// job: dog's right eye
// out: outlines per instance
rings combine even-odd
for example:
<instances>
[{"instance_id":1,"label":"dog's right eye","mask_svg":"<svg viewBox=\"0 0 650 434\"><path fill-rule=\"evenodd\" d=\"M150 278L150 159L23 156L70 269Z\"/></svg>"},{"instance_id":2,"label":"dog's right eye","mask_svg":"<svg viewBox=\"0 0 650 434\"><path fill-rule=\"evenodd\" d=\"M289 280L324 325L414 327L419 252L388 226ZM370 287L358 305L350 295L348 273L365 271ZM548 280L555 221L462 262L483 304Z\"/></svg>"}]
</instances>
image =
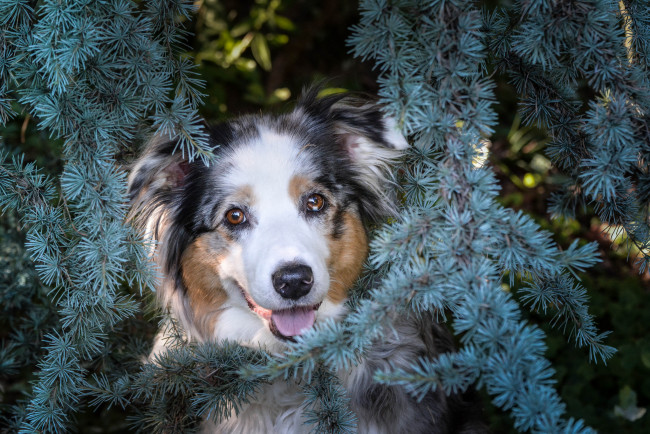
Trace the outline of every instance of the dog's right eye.
<instances>
[{"instance_id":1,"label":"dog's right eye","mask_svg":"<svg viewBox=\"0 0 650 434\"><path fill-rule=\"evenodd\" d=\"M238 225L243 223L247 220L244 213L241 209L237 208L233 208L226 212L226 218L227 222L233 225Z\"/></svg>"},{"instance_id":2,"label":"dog's right eye","mask_svg":"<svg viewBox=\"0 0 650 434\"><path fill-rule=\"evenodd\" d=\"M325 200L322 195L315 193L307 197L306 206L307 210L311 212L319 212L324 208L325 204Z\"/></svg>"}]
</instances>

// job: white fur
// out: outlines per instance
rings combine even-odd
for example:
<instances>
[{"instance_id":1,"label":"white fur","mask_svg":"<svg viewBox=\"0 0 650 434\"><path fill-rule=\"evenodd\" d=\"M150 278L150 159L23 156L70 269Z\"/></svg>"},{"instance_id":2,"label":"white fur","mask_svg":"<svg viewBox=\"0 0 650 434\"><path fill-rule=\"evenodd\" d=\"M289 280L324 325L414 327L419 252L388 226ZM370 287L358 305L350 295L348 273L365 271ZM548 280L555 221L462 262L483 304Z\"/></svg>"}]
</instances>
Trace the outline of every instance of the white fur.
<instances>
[{"instance_id":1,"label":"white fur","mask_svg":"<svg viewBox=\"0 0 650 434\"><path fill-rule=\"evenodd\" d=\"M391 143L396 150L405 151L409 146L409 145L396 122L394 118L390 117L384 117L384 123L387 133L384 139L389 143Z\"/></svg>"},{"instance_id":2,"label":"white fur","mask_svg":"<svg viewBox=\"0 0 650 434\"><path fill-rule=\"evenodd\" d=\"M290 136L282 135L262 129L259 140L235 151L232 156L233 168L227 175L226 181L233 190L247 186L252 188L254 199L250 207L250 218L254 220L252 229L243 236L239 243L246 248L239 248L229 253L220 272L223 278L233 277L248 293L257 304L266 309L276 310L290 307L295 303L282 298L273 288L271 276L285 263L296 262L311 267L314 277L314 284L310 292L300 300L300 305L314 305L323 301L329 289L330 278L327 267L329 253L325 234L315 229L316 222L310 222L300 215L298 205L289 193L290 180L295 176L309 173L311 163L300 155L299 149Z\"/></svg>"}]
</instances>

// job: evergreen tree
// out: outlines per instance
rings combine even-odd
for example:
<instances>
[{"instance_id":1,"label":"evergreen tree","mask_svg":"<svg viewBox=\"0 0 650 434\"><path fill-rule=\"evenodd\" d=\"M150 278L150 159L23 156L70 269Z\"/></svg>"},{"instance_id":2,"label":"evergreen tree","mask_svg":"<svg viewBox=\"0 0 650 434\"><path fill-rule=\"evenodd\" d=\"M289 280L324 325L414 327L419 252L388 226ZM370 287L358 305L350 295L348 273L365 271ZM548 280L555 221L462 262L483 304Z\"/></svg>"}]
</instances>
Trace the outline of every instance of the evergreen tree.
<instances>
[{"instance_id":1,"label":"evergreen tree","mask_svg":"<svg viewBox=\"0 0 650 434\"><path fill-rule=\"evenodd\" d=\"M165 323L178 337L169 341L170 351L143 365L136 360L144 353L142 342L129 341L121 356L115 344L141 307L124 286L147 292L155 279L141 235L124 223L127 211L122 156L152 131L180 138L178 151L209 162L211 157L195 110L203 97L190 61L182 56L183 22L191 16L191 1L155 0L139 4L128 0L20 1L0 0L0 119L6 123L18 106L32 114L46 132L63 140L64 169L58 181L43 175L34 165L4 152L0 169L0 203L5 210L16 210L27 230L26 248L36 266L26 282L35 297L45 298L46 286L56 314L40 312L39 330L49 329L32 394L25 406L14 408L11 423L23 432L64 432L74 425L75 412L87 405L133 409L132 426L146 432L184 432L197 427L201 418L219 419L252 398L260 384L278 378L305 378L305 411L316 432L353 432L355 416L348 410L345 393L333 372L356 364L373 341L388 331L393 317L428 312L451 324L463 347L436 360L415 360L409 369L376 372L376 381L402 386L419 396L436 387L448 392L463 390L473 384L486 389L495 405L510 412L518 430L538 432L590 432L583 422L568 417L553 384L554 370L544 356L544 333L522 319L521 307L552 314L551 322L595 360L606 361L614 352L588 312L586 292L575 276L597 262L595 245L574 243L564 251L530 217L497 204L498 186L491 168L481 163L480 152L496 121L491 66L508 75L521 95L520 111L524 121L547 128L553 140L548 152L570 181L551 207L557 215L567 215L582 203L593 205L604 221L621 225L648 263L650 179L647 172L648 134L648 55L649 9L643 2L563 1L518 2L512 9L483 12L469 1L362 0L361 22L352 29L350 44L356 57L373 60L380 73L380 99L413 143L402 170L404 206L400 219L376 229L366 272L350 298L351 311L342 322L327 322L299 337L284 355L273 355L227 343L186 343L172 320ZM0 374L12 372L19 360L27 360L18 338L0 348ZM599 94L584 113L575 94L583 79ZM500 286L504 275L522 284L520 304ZM16 303L27 294L19 285L8 285L1 296ZM104 360L103 369L93 366L92 360ZM121 357L131 363L107 363Z\"/></svg>"},{"instance_id":2,"label":"evergreen tree","mask_svg":"<svg viewBox=\"0 0 650 434\"><path fill-rule=\"evenodd\" d=\"M648 33L650 18L650 6L647 1L599 1L589 2L521 2L513 11L499 10L486 15L487 46L498 71L507 74L521 97L519 111L525 122L545 127L551 138L547 153L555 165L567 175L564 188L552 198L551 211L557 216L573 216L576 210L588 205L594 207L602 221L616 226L627 234L630 248L634 250L642 273L647 269L650 258L650 249L648 156L650 139L648 127L649 92ZM586 110L582 108L578 94L584 81L597 96L591 100Z\"/></svg>"},{"instance_id":3,"label":"evergreen tree","mask_svg":"<svg viewBox=\"0 0 650 434\"><path fill-rule=\"evenodd\" d=\"M28 229L26 246L42 282L54 289L49 293L60 316L59 325L44 336L47 354L41 359L34 389L20 424L22 432L65 432L85 390L90 387L85 363L103 351L107 332L119 322L132 316L139 308L137 300L119 290L123 282L149 288L154 278L141 236L124 223L126 214L125 173L118 162L119 153L134 146L140 133L148 130L146 121L161 133L179 136L180 152L207 158L204 136L199 126L196 108L201 98L189 61L179 56L184 31L181 23L192 11L191 1L150 1L140 10L135 3L128 1L97 2L89 1L62 2L53 0L38 3L23 1L0 1L0 117L4 121L13 115L10 101L14 98L38 120L40 127L63 140L65 167L58 183L40 173L34 166L3 154L3 163L0 169L0 202L4 207L17 210Z\"/></svg>"}]
</instances>

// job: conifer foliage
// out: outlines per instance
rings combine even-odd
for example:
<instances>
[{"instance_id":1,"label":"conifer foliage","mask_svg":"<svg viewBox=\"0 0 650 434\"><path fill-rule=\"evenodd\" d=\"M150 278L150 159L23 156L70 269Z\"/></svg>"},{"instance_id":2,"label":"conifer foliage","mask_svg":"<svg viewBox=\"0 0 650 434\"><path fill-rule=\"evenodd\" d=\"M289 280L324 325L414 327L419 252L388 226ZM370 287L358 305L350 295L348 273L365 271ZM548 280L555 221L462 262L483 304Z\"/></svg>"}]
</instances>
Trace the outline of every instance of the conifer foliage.
<instances>
[{"instance_id":1,"label":"conifer foliage","mask_svg":"<svg viewBox=\"0 0 650 434\"><path fill-rule=\"evenodd\" d=\"M196 110L201 96L188 61L179 57L179 43L185 34L181 23L192 11L191 1L147 1L141 9L132 1L20 1L0 1L0 117L3 122L14 115L10 101L14 99L37 120L41 128L64 141L63 149L65 168L58 182L42 175L34 166L3 154L0 169L0 203L4 208L17 210L28 230L26 247L35 263L41 282L53 288L50 294L60 317L59 325L44 337L47 352L41 361L31 397L21 420L13 421L24 432L65 432L85 390L90 386L85 362L102 353L109 329L139 310L138 301L120 291L120 285L125 282L142 287L151 286L154 277L141 236L124 224L127 200L125 196L126 174L116 159L120 152L133 146L147 121L161 133L180 136L180 152L208 157Z\"/></svg>"},{"instance_id":2,"label":"conifer foliage","mask_svg":"<svg viewBox=\"0 0 650 434\"><path fill-rule=\"evenodd\" d=\"M6 418L23 432L65 432L74 425L75 413L84 406L131 409L131 427L146 432L185 432L198 427L201 419L218 419L235 411L265 382L281 378L303 377L306 418L316 432L352 432L356 422L335 372L356 364L374 340L389 332L391 321L399 316L431 313L451 324L463 347L436 360L415 360L410 367L377 372L376 381L406 387L418 397L437 387L447 392L463 391L473 384L486 389L495 405L510 413L519 431L591 433L582 421L571 419L553 386L554 369L544 357L544 332L522 319L522 307L552 314L550 321L596 361L605 361L614 354L588 311L586 292L575 276L597 262L595 245L574 243L564 251L529 216L498 205L495 174L477 158L496 121L491 65L510 76L521 97L520 111L524 120L547 128L554 140L548 153L567 175L566 193L554 201L553 210L562 215L572 212L580 201L594 206L604 221L621 225L647 257L650 180L647 170L649 147L648 108L649 11L641 2L563 1L517 2L514 9L483 12L470 1L367 0L360 3L361 22L353 28L349 43L356 57L373 61L379 71L380 99L413 143L402 169L404 207L400 219L376 229L367 270L350 299L350 312L342 322L327 322L299 337L284 355L273 355L228 343L188 344L179 332L167 345L172 349L152 363L132 362L147 354L141 345L127 345L126 363L108 363L120 331L140 309L138 301L123 290L126 285L148 292L154 279L142 236L126 224L125 173L119 157L152 131L179 137L179 152L210 161L196 109L201 101L201 82L192 72L191 62L179 55L192 2L181 0L0 1L0 121L6 122L18 107L30 113L48 133L63 140L65 167L59 179L46 178L33 164L3 152L0 168L0 206L18 212L27 230L27 250L56 310L41 327L57 322L43 339L46 347L29 401ZM0 347L0 375L10 375L23 347L13 342ZM576 89L583 78L599 95L584 112L577 104ZM522 283L520 304L500 286L504 274ZM21 287L13 285L0 295L18 301ZM103 359L102 369L89 361ZM170 319L164 326L177 328Z\"/></svg>"}]
</instances>

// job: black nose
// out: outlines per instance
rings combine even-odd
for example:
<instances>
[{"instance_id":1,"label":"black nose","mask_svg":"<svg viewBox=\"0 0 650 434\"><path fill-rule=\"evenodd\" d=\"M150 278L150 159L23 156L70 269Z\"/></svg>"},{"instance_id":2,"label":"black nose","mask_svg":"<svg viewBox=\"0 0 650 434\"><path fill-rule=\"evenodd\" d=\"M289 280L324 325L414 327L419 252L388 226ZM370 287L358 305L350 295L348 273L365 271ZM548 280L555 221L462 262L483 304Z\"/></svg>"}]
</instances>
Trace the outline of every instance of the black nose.
<instances>
[{"instance_id":1,"label":"black nose","mask_svg":"<svg viewBox=\"0 0 650 434\"><path fill-rule=\"evenodd\" d=\"M273 285L276 291L284 298L295 300L307 294L311 290L314 281L313 276L312 269L308 266L300 264L293 264L283 266L273 273L272 278Z\"/></svg>"}]
</instances>

